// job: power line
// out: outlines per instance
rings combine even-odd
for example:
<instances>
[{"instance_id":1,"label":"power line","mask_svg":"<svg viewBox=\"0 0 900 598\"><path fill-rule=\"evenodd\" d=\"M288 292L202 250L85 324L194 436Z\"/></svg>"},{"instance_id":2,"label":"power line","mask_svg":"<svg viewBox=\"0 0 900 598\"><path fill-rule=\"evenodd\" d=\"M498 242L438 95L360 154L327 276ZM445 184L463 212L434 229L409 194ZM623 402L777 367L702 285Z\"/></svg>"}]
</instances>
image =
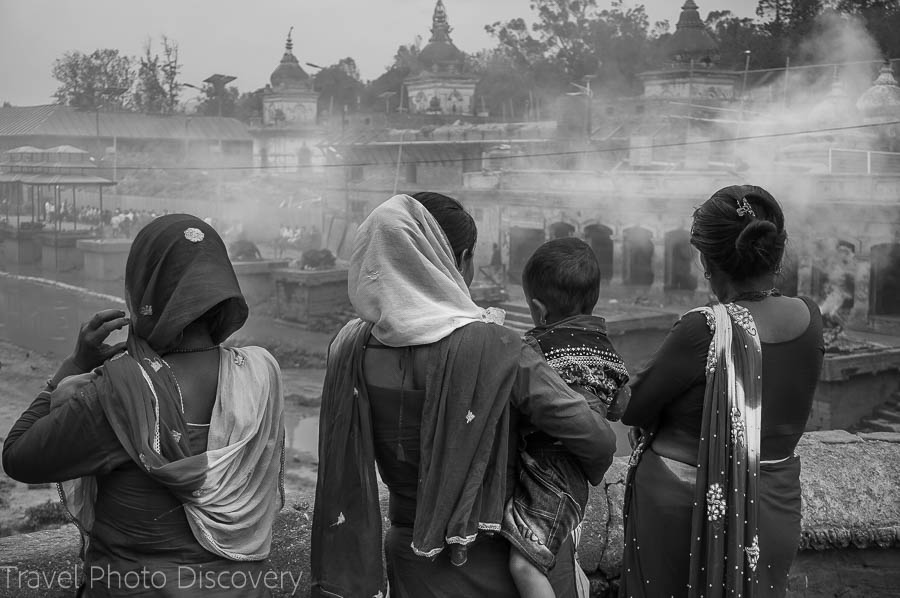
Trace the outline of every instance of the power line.
<instances>
[{"instance_id":1,"label":"power line","mask_svg":"<svg viewBox=\"0 0 900 598\"><path fill-rule=\"evenodd\" d=\"M895 125L900 125L900 120L832 127L740 136L636 145L534 153L504 156L491 156L490 160L513 160L533 158L575 156L608 153L683 147L710 144L728 143L780 138L821 133L829 133ZM338 163L293 165L239 166L118 166L118 170L181 171L246 171L265 170L290 172L318 168L346 168L387 165L395 162L356 162L352 163ZM409 163L422 164L441 164L466 162L473 158L420 159ZM506 143L510 139L496 139L495 143ZM399 142L389 145L400 145Z\"/></svg>"}]
</instances>

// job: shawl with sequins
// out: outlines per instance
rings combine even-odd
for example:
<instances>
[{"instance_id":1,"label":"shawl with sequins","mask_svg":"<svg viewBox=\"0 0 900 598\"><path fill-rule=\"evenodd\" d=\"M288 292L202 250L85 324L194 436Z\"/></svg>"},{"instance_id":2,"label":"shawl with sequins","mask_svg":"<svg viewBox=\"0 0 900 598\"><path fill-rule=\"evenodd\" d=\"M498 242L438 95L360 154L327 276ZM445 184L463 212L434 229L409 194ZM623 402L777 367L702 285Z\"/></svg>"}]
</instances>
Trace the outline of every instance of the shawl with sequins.
<instances>
[{"instance_id":1,"label":"shawl with sequins","mask_svg":"<svg viewBox=\"0 0 900 598\"><path fill-rule=\"evenodd\" d=\"M738 595L753 598L757 586L755 574L760 552L757 531L758 526L761 411L761 345L753 318L747 309L733 303L695 309L705 314L713 336L708 352L706 390L703 412L692 523L689 597L725 597Z\"/></svg>"}]
</instances>

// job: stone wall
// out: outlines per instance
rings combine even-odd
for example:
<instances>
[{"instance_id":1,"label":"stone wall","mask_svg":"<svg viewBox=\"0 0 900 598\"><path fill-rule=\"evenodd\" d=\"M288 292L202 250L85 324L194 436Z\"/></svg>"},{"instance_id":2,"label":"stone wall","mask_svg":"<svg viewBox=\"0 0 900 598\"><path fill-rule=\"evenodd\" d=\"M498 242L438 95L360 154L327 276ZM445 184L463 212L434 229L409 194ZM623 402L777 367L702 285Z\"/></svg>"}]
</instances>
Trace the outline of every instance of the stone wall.
<instances>
[{"instance_id":1,"label":"stone wall","mask_svg":"<svg viewBox=\"0 0 900 598\"><path fill-rule=\"evenodd\" d=\"M801 547L790 576L788 597L894 597L900 585L900 458L900 434L879 433L855 435L840 431L806 433L797 450L803 461L803 527ZM591 577L594 596L615 596L622 549L622 505L626 460L619 457L607 475L603 484L593 489L580 550L582 564ZM15 586L18 574L24 572L23 580L35 579L35 571L50 576L54 572L73 571L77 562L78 539L74 527L69 526L59 529L0 539L0 595L26 598L71 596L71 590L47 590L45 585L38 589ZM302 578L298 588L288 585L275 596L307 596L309 573L309 539L314 496L312 491L289 496L286 507L278 517L270 564L274 572L287 572Z\"/></svg>"}]
</instances>

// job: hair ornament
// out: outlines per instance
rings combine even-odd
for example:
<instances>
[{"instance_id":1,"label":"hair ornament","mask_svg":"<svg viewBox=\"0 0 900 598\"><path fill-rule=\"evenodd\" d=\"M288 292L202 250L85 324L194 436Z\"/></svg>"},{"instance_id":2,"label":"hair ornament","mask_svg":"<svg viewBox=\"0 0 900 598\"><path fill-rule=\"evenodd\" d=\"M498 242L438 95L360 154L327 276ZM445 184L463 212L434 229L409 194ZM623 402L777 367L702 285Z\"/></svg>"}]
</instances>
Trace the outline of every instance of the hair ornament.
<instances>
[{"instance_id":1,"label":"hair ornament","mask_svg":"<svg viewBox=\"0 0 900 598\"><path fill-rule=\"evenodd\" d=\"M737 214L740 218L748 215L752 218L756 218L756 214L750 205L745 197L741 197L741 198L737 200Z\"/></svg>"}]
</instances>

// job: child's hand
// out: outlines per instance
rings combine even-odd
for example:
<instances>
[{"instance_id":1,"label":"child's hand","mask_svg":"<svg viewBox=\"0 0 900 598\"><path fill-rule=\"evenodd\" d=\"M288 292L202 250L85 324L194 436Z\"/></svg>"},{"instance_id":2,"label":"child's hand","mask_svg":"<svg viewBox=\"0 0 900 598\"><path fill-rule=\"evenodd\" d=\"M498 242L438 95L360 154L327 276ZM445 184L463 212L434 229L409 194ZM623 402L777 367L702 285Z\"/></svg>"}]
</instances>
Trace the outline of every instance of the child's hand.
<instances>
[{"instance_id":1,"label":"child's hand","mask_svg":"<svg viewBox=\"0 0 900 598\"><path fill-rule=\"evenodd\" d=\"M630 445L633 450L639 444L641 439L643 435L642 429L635 426L629 427L628 437Z\"/></svg>"},{"instance_id":2,"label":"child's hand","mask_svg":"<svg viewBox=\"0 0 900 598\"><path fill-rule=\"evenodd\" d=\"M630 386L626 385L619 389L608 408L607 417L608 421L616 421L620 420L630 402L631 394Z\"/></svg>"}]
</instances>

